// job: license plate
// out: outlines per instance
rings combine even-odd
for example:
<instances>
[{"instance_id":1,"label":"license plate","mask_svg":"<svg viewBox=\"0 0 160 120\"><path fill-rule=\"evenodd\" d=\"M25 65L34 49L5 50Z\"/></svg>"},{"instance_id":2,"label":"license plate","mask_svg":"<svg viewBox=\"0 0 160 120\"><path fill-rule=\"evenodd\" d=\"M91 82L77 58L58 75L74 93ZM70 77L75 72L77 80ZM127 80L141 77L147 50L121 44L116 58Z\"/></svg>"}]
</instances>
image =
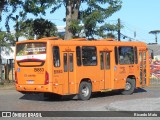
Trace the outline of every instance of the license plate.
<instances>
[{"instance_id":1,"label":"license plate","mask_svg":"<svg viewBox=\"0 0 160 120\"><path fill-rule=\"evenodd\" d=\"M27 83L30 84L34 84L34 80L27 80Z\"/></svg>"}]
</instances>

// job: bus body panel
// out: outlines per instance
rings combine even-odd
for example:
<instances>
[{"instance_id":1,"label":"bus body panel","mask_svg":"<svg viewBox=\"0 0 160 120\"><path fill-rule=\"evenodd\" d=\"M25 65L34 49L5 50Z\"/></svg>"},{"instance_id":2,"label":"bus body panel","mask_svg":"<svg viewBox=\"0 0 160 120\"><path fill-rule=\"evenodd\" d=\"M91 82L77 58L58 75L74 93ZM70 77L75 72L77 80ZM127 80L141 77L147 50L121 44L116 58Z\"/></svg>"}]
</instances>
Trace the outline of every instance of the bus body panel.
<instances>
[{"instance_id":1,"label":"bus body panel","mask_svg":"<svg viewBox=\"0 0 160 120\"><path fill-rule=\"evenodd\" d=\"M50 60L49 56L46 55L49 54L49 47L46 46L49 45L45 42L41 42L37 41L38 42L28 42L20 44L16 50L16 54L15 58L16 62L15 63L16 81L17 81L16 88L18 91L25 92L29 91L30 92L52 92L52 88L50 87L52 82L52 79L49 80L49 72L47 66L48 61ZM27 47L27 45L33 47ZM24 45L26 46L21 46ZM31 44L33 45L30 45Z\"/></svg>"},{"instance_id":2,"label":"bus body panel","mask_svg":"<svg viewBox=\"0 0 160 120\"><path fill-rule=\"evenodd\" d=\"M82 81L90 81L92 85L92 92L112 90L121 89L125 89L125 84L128 77L134 78L136 82L136 87L149 86L149 61L147 60L149 56L147 51L146 44L139 42L128 42L106 41L78 41L70 40L66 41L58 40L45 40L41 40L33 41L35 40L19 42L16 45L31 42L46 42L47 46L46 58L44 66L32 67L20 67L15 61L15 67L17 74L18 83L16 85L16 89L19 91L43 92L49 92L59 94L61 95L78 94L79 90L79 86ZM115 56L115 45L119 50L121 46L137 47L137 51L138 63L128 64L116 64L116 57L120 60L119 56ZM81 49L81 55L83 50L87 46L91 47L96 46L96 55L97 61L96 65L86 66L82 63L79 67L77 64L77 55L76 48L78 45ZM54 49L59 50L59 65L57 66L54 59ZM46 71L49 76L49 83L45 85ZM43 72L38 71L39 69L43 69ZM140 56L141 52L144 56ZM94 60L95 58L93 55L92 59ZM23 63L26 65L31 63ZM81 57L81 62L84 60ZM142 61L139 60L143 57ZM21 72L18 72L19 68ZM38 72L35 72L36 68ZM34 83L31 83L33 79ZM32 62L36 65L37 63Z\"/></svg>"},{"instance_id":3,"label":"bus body panel","mask_svg":"<svg viewBox=\"0 0 160 120\"><path fill-rule=\"evenodd\" d=\"M19 81L18 80L18 84L25 85L33 85L31 84L36 85L44 85L45 83L45 71L46 71L44 66L42 67L38 67L34 68L28 67L30 68L26 67L21 67L16 69L18 69L17 72L17 77Z\"/></svg>"}]
</instances>

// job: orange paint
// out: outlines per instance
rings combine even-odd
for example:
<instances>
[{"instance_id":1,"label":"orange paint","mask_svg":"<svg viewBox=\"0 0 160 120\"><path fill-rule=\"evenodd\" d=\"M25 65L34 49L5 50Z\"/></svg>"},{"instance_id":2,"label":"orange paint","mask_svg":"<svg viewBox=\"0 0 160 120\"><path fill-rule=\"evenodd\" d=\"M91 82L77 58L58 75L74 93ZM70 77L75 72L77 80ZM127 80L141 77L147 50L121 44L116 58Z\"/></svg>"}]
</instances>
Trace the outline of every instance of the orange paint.
<instances>
[{"instance_id":1,"label":"orange paint","mask_svg":"<svg viewBox=\"0 0 160 120\"><path fill-rule=\"evenodd\" d=\"M59 39L55 37L51 38L52 37L35 40L28 40L16 43L15 69L17 82L16 87L17 91L26 92L46 92L59 94L61 95L78 94L79 90L79 86L82 80L87 80L91 81L92 87L92 92L112 90L121 89L125 88L126 79L129 77L134 78L136 82L136 87L147 86L149 85L149 79L150 75L149 70L149 60L147 47L145 43L139 42L120 42L112 39L108 39L88 41L83 38L79 38L70 40L66 40ZM125 60L127 54L129 61Z\"/></svg>"}]
</instances>

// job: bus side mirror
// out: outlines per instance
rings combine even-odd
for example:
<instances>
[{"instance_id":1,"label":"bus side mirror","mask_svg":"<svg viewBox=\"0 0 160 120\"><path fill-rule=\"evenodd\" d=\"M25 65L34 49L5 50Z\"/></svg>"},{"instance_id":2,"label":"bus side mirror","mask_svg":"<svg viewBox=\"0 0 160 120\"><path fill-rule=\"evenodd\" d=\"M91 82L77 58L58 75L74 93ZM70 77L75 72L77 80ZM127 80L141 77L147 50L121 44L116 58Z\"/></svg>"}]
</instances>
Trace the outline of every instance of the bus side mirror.
<instances>
[{"instance_id":1,"label":"bus side mirror","mask_svg":"<svg viewBox=\"0 0 160 120\"><path fill-rule=\"evenodd\" d=\"M154 54L152 50L151 54L151 58L154 59Z\"/></svg>"}]
</instances>

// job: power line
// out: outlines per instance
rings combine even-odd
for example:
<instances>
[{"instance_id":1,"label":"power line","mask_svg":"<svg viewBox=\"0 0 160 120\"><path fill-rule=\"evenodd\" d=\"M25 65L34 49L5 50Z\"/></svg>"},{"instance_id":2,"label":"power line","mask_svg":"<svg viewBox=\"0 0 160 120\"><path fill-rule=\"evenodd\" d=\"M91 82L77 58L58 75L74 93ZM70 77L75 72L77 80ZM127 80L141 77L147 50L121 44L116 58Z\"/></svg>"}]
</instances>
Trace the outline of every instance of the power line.
<instances>
[{"instance_id":1,"label":"power line","mask_svg":"<svg viewBox=\"0 0 160 120\"><path fill-rule=\"evenodd\" d=\"M148 30L144 30L144 29L143 30L140 28L139 27L136 27L130 24L128 24L128 22L122 21L122 23L127 31L127 30L133 33L136 32L136 38L140 38L141 39L141 41L149 42L148 43L152 41L150 40L148 38L146 39L146 38L144 38L144 36L148 35ZM137 31L139 31L137 32ZM137 34L137 33L139 33ZM134 29L133 28L134 28ZM146 32L145 32L146 31ZM143 36L143 37L142 37Z\"/></svg>"},{"instance_id":2,"label":"power line","mask_svg":"<svg viewBox=\"0 0 160 120\"><path fill-rule=\"evenodd\" d=\"M53 20L62 21L65 22L61 19L49 19L47 20Z\"/></svg>"},{"instance_id":3,"label":"power line","mask_svg":"<svg viewBox=\"0 0 160 120\"><path fill-rule=\"evenodd\" d=\"M126 31L126 30L128 31L123 33L125 33L129 32L129 33L134 35L134 40L135 38L137 42L137 38L138 39L141 39L139 40L138 41L148 42L148 43L152 42L147 38L147 39L143 37L147 35L145 34L149 32L146 32L146 33L139 30L138 31L137 33L137 29L134 29L133 31L133 27L129 27L126 23L123 22L124 29L121 31ZM132 38L131 36L130 38Z\"/></svg>"}]
</instances>

